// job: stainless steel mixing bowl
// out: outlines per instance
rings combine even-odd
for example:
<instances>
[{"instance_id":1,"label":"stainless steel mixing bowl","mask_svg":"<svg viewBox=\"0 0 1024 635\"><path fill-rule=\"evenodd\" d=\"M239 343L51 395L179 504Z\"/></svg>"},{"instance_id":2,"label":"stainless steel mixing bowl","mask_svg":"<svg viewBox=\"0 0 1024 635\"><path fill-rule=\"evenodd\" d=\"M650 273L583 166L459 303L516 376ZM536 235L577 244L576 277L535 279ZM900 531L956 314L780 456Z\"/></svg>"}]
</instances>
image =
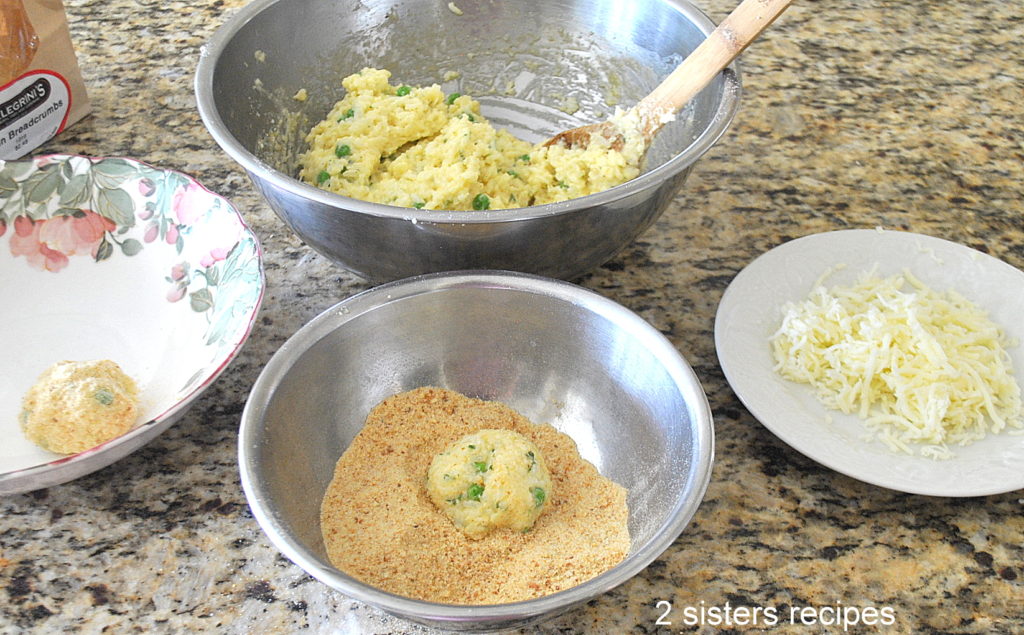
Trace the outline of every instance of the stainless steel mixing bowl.
<instances>
[{"instance_id":1,"label":"stainless steel mixing bowl","mask_svg":"<svg viewBox=\"0 0 1024 635\"><path fill-rule=\"evenodd\" d=\"M254 386L242 416L239 443L240 477L254 515L276 548L311 575L344 594L410 620L447 629L484 630L528 625L558 614L616 586L638 573L670 546L694 514L708 485L713 457L713 423L707 399L692 369L664 336L627 308L573 284L530 275L498 272L453 272L427 275L387 284L351 297L318 316L287 341L266 366ZM336 462L361 427L370 409L389 395L422 386L441 386L475 397L504 402L537 423L549 423L574 438L580 451L600 472L628 489L630 554L610 571L571 589L529 601L487 606L458 606L419 601L380 591L345 574L329 564L321 536L319 507Z\"/></svg>"},{"instance_id":2,"label":"stainless steel mixing bowl","mask_svg":"<svg viewBox=\"0 0 1024 635\"><path fill-rule=\"evenodd\" d=\"M726 70L660 133L648 154L646 170L639 178L605 192L570 201L516 210L448 212L402 208L364 202L320 190L296 180L298 157L304 148L304 134L343 96L340 79L367 66L390 69L393 81L413 85L441 84L445 90L478 97L484 116L525 140L538 142L562 130L606 118L616 104L627 108L648 92L714 29L711 20L686 0L516 0L465 3L460 16L441 0L255 0L228 20L202 50L195 80L199 113L214 138L246 171L276 213L309 245L338 264L375 282L435 271L494 267L572 279L609 259L651 225L671 201L695 163L725 132L739 105L740 81L735 67ZM303 88L309 96L304 102L293 98Z\"/></svg>"}]
</instances>

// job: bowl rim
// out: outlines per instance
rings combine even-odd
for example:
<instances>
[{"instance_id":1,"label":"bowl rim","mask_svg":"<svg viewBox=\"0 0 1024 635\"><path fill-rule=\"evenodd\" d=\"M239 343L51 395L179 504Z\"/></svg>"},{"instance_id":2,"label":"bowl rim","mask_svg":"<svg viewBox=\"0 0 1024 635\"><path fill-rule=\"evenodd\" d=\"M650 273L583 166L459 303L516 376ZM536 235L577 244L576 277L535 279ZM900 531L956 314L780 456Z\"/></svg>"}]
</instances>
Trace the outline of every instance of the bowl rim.
<instances>
[{"instance_id":1,"label":"bowl rim","mask_svg":"<svg viewBox=\"0 0 1024 635\"><path fill-rule=\"evenodd\" d=\"M16 160L0 161L0 166L11 163L38 163L57 160L82 159L93 162L116 159L139 165L152 170L180 175L206 192L220 200L225 210L234 215L239 223L240 236L252 238L257 262L259 291L245 325L231 349L215 366L211 366L206 378L181 399L150 419L137 424L126 433L87 450L74 454L61 456L45 463L6 472L0 473L0 496L18 494L63 484L99 470L123 458L145 445L178 420L201 394L222 374L243 348L254 328L266 290L266 279L263 250L260 240L236 206L225 197L210 189L195 177L179 170L161 167L139 159L119 155L97 156L58 152L31 156Z\"/></svg>"},{"instance_id":2,"label":"bowl rim","mask_svg":"<svg viewBox=\"0 0 1024 635\"><path fill-rule=\"evenodd\" d=\"M721 72L723 80L722 98L709 124L684 150L661 165L627 182L598 193L564 201L521 208L475 211L421 210L369 202L337 194L305 183L272 167L243 146L228 129L215 104L213 85L219 59L236 34L264 10L284 0L254 0L225 21L201 47L194 83L198 111L208 131L221 148L247 171L254 180L268 183L281 190L329 208L338 208L369 216L409 221L426 224L480 224L500 222L516 222L571 213L580 209L609 205L655 186L691 166L713 146L729 128L740 106L742 88L738 59ZM715 27L714 22L690 0L659 0L682 14L707 37Z\"/></svg>"},{"instance_id":3,"label":"bowl rim","mask_svg":"<svg viewBox=\"0 0 1024 635\"><path fill-rule=\"evenodd\" d=\"M633 311L595 292L572 283L531 274L497 270L467 270L424 274L391 282L357 293L320 313L288 339L266 364L253 386L242 413L238 442L240 482L254 517L273 545L295 564L320 581L347 596L407 619L433 624L466 622L496 626L507 620L537 618L543 614L559 612L604 593L632 578L668 549L693 518L706 493L710 481L714 457L713 414L696 373L668 338ZM259 449L261 421L277 385L300 357L323 338L346 323L380 307L418 295L448 291L468 287L533 293L596 311L638 336L663 364L680 391L692 398L694 451L683 496L673 505L667 519L648 540L613 568L574 587L534 599L505 604L467 605L437 603L405 597L372 587L322 562L287 534L261 486L254 458Z\"/></svg>"}]
</instances>

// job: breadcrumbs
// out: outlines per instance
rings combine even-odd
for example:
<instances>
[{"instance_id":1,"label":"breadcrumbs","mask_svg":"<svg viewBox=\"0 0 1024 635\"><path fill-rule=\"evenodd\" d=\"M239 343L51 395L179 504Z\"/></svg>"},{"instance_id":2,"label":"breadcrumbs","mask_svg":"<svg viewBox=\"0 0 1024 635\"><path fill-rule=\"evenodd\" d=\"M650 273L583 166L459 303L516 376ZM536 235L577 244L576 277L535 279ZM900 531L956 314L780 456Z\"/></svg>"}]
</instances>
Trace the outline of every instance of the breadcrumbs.
<instances>
[{"instance_id":1,"label":"breadcrumbs","mask_svg":"<svg viewBox=\"0 0 1024 635\"><path fill-rule=\"evenodd\" d=\"M594 466L580 457L572 439L549 425L536 425L504 404L470 398L453 391L427 387L401 393L383 401L371 411L363 428L339 460L321 507L321 523L328 557L336 567L368 584L399 595L428 601L456 604L495 604L526 600L573 587L613 567L625 557L630 547L625 489L600 475ZM529 533L500 529L478 540L469 539L431 501L425 487L426 473L433 457L456 439L486 427L518 431L536 444L547 459L554 487L548 506Z\"/></svg>"},{"instance_id":2,"label":"breadcrumbs","mask_svg":"<svg viewBox=\"0 0 1024 635\"><path fill-rule=\"evenodd\" d=\"M90 361L60 361L45 370L23 398L20 420L25 437L45 449L56 453L71 454L82 452L124 434L134 426L139 414L138 389L133 379L124 373L115 362L108 360Z\"/></svg>"}]
</instances>

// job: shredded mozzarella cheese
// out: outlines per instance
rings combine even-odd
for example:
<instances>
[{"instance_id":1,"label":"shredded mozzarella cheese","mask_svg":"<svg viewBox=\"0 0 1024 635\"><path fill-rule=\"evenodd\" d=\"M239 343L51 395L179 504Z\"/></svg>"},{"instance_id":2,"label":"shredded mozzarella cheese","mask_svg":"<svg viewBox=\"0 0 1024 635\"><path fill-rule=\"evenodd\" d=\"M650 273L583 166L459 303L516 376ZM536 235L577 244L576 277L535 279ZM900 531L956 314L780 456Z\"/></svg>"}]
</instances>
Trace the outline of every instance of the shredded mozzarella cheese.
<instances>
[{"instance_id":1,"label":"shredded mozzarella cheese","mask_svg":"<svg viewBox=\"0 0 1024 635\"><path fill-rule=\"evenodd\" d=\"M872 270L852 286L826 289L820 279L805 301L786 304L780 329L769 338L778 371L786 379L811 385L822 404L847 414L856 413L875 437L895 451L935 458L944 459L954 456L949 446L965 446L994 432L1024 430L1024 407L1006 347L1014 345L982 309L953 291L938 294L909 273L880 279Z\"/></svg>"}]
</instances>

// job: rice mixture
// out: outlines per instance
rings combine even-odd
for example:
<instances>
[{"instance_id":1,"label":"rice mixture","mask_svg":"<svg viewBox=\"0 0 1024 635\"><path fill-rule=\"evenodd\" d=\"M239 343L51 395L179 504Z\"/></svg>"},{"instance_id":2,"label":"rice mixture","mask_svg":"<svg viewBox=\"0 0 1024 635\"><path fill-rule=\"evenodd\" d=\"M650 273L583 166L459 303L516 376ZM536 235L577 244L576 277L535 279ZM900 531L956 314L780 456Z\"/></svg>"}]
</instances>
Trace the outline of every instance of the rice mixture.
<instances>
[{"instance_id":1,"label":"rice mixture","mask_svg":"<svg viewBox=\"0 0 1024 635\"><path fill-rule=\"evenodd\" d=\"M503 528L521 532L530 531L539 517L548 507L547 503L552 494L552 483L543 454L538 447L522 434L506 429L483 429L462 437L435 456L427 472L427 492L437 508L450 518L461 531L471 538L478 539Z\"/></svg>"},{"instance_id":2,"label":"rice mixture","mask_svg":"<svg viewBox=\"0 0 1024 635\"><path fill-rule=\"evenodd\" d=\"M300 159L300 178L306 182L351 198L403 207L450 210L478 210L515 208L567 200L602 191L637 177L645 146L634 116L618 112L612 119L624 133L622 149L613 149L608 140L596 135L585 148L533 145L495 128L480 114L479 102L455 92L446 96L437 84L423 88L389 84L390 71L367 68L342 80L347 94L307 136L308 150Z\"/></svg>"}]
</instances>

